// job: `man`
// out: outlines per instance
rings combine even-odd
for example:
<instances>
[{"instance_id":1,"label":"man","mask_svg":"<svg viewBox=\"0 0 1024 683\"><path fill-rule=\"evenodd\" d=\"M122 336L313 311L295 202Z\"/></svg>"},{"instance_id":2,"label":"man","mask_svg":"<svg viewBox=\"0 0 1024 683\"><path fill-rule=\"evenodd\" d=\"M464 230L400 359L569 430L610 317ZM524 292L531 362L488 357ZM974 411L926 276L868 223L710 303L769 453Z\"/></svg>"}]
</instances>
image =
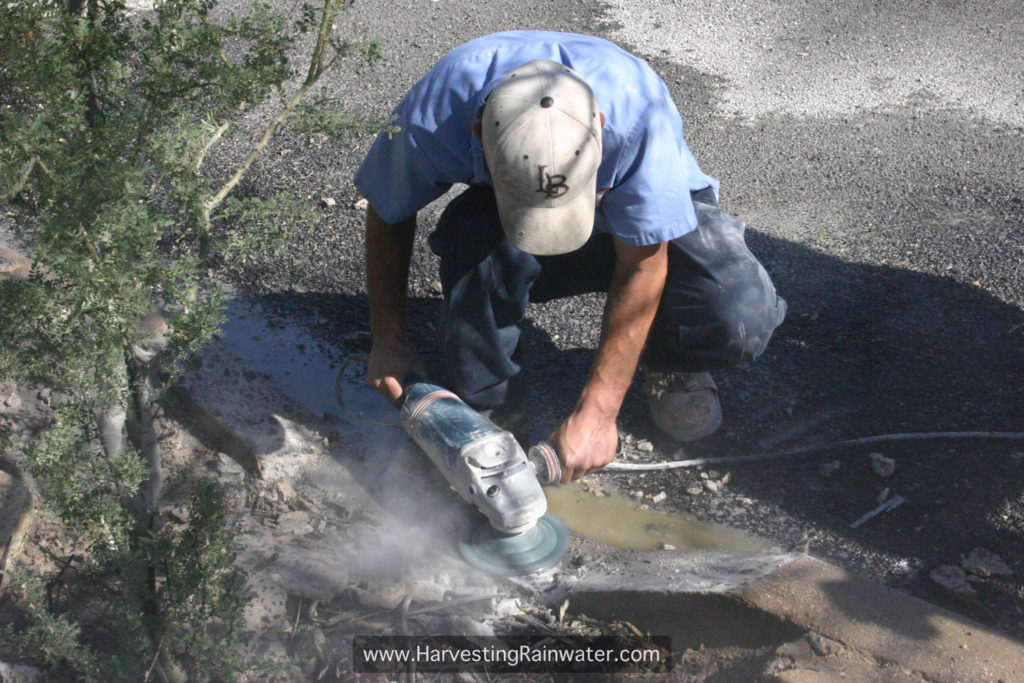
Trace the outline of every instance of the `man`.
<instances>
[{"instance_id":1,"label":"man","mask_svg":"<svg viewBox=\"0 0 1024 683\"><path fill-rule=\"evenodd\" d=\"M513 432L524 413L525 392L516 353L520 323L528 303L592 291L607 291L599 345L574 410L548 438L561 457L565 482L610 463L618 446L616 418L639 363L644 366L644 387L656 425L678 440L694 440L714 432L722 420L717 388L707 371L758 357L787 310L765 271L743 243L743 225L717 208L718 182L701 171L682 137L682 121L664 83L644 61L599 38L572 34L522 31L489 35L460 46L442 58L403 98L355 176L356 187L369 202L366 223L366 260L373 346L367 369L368 382L394 404L401 402L401 378L424 367L406 336L404 310L416 212L460 182L470 185L445 210L428 242L438 256L445 303L441 334L447 384L470 404Z\"/></svg>"}]
</instances>

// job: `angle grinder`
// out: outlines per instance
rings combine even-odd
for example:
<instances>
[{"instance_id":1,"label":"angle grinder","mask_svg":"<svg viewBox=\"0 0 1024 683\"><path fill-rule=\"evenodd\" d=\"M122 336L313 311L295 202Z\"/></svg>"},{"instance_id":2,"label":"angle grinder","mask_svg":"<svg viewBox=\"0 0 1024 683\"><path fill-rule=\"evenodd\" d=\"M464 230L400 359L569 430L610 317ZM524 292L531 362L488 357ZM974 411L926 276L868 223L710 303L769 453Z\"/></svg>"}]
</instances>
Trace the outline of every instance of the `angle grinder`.
<instances>
[{"instance_id":1,"label":"angle grinder","mask_svg":"<svg viewBox=\"0 0 1024 683\"><path fill-rule=\"evenodd\" d=\"M404 396L401 418L404 429L441 471L458 494L481 511L487 519L464 534L458 546L467 562L487 572L509 576L528 574L553 565L566 553L569 541L568 531L561 521L547 513L547 503L541 485L557 484L561 477L561 465L554 450L549 444L541 443L524 452L512 434L498 427L470 407L452 392L412 374L403 382Z\"/></svg>"}]
</instances>

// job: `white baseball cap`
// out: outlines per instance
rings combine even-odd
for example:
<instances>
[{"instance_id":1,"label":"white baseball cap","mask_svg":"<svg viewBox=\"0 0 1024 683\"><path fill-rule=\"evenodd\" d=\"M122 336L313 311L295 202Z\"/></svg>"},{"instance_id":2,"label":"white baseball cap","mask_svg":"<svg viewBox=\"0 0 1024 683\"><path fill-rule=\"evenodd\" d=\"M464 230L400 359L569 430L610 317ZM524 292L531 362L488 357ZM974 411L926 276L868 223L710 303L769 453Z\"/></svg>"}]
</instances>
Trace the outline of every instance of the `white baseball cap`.
<instances>
[{"instance_id":1,"label":"white baseball cap","mask_svg":"<svg viewBox=\"0 0 1024 683\"><path fill-rule=\"evenodd\" d=\"M504 77L486 99L481 124L481 138L497 201L499 215L507 238L517 248L535 255L562 254L578 249L588 240L593 228L596 198L596 178L601 159L601 116L593 91L577 73L562 64L547 60L535 60L522 65Z\"/></svg>"}]
</instances>

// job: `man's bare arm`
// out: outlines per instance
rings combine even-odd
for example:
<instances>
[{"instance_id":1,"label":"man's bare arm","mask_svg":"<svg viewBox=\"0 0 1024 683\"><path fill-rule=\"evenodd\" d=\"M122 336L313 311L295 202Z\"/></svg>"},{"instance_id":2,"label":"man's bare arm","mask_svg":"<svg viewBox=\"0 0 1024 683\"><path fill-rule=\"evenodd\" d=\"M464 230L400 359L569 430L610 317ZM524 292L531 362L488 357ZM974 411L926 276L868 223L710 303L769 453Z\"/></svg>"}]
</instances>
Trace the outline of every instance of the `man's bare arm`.
<instances>
[{"instance_id":1,"label":"man's bare arm","mask_svg":"<svg viewBox=\"0 0 1024 683\"><path fill-rule=\"evenodd\" d=\"M550 438L563 460L563 481L569 481L605 465L614 458L619 436L615 422L625 395L632 381L660 301L668 269L667 243L634 247L615 240L616 264L605 307L600 340L590 375L573 412Z\"/></svg>"},{"instance_id":2,"label":"man's bare arm","mask_svg":"<svg viewBox=\"0 0 1024 683\"><path fill-rule=\"evenodd\" d=\"M367 208L365 242L365 263L370 312L370 323L373 345L367 368L367 381L391 402L397 405L402 397L401 380L411 371L424 372L423 363L415 349L409 342L406 335L405 314L409 271L416 226L416 214L397 224L386 223L372 207Z\"/></svg>"}]
</instances>

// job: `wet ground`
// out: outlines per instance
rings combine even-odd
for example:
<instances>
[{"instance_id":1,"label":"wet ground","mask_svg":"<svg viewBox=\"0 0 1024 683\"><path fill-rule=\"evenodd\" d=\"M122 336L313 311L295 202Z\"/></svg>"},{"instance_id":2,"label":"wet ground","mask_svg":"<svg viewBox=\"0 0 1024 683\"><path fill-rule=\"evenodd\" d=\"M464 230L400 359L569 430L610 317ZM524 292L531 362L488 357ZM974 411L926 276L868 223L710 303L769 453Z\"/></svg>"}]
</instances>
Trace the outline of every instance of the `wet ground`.
<instances>
[{"instance_id":1,"label":"wet ground","mask_svg":"<svg viewBox=\"0 0 1024 683\"><path fill-rule=\"evenodd\" d=\"M630 12L589 2L488 4L473 9L450 2L363 2L354 8L351 21L383 40L388 63L372 72L344 66L326 85L352 111L383 115L442 52L476 35L507 28L546 28L603 34L646 56L669 84L686 122L687 139L704 169L722 180L722 207L749 223L748 239L790 304L790 315L759 362L718 374L726 422L719 435L685 448L686 457L729 456L822 444L822 451L769 462L645 475L602 474L594 480L651 504L738 527L785 548L806 547L814 554L1024 637L1024 441L956 438L880 442L862 447L827 447L844 439L906 433L1024 431L1024 277L1024 152L1019 55L1001 35L1021 21L1009 3L991 3L982 11L926 9L914 3L836 4L789 3L781 13L763 17L755 3L727 3L710 9L687 2L630 4ZM277 139L240 190L257 195L296 190L322 213L312 224L296 226L291 246L281 257L235 267L231 275L245 292L307 321L310 337L355 359L369 350L361 257L361 214L350 178L372 136L337 140L288 132ZM524 337L535 436L543 437L570 408L592 358L603 301L598 296L531 307ZM422 212L411 286L411 333L430 359L435 359L436 261L423 242L444 201ZM628 458L653 461L679 458L679 447L656 433L635 386L620 419ZM928 577L938 567L956 565L977 546L1000 555L1015 574L973 578L972 593L951 594ZM849 524L896 494L907 501L852 530ZM872 451L896 461L893 474L881 478L870 466ZM952 25L979 40L949 40Z\"/></svg>"}]
</instances>

